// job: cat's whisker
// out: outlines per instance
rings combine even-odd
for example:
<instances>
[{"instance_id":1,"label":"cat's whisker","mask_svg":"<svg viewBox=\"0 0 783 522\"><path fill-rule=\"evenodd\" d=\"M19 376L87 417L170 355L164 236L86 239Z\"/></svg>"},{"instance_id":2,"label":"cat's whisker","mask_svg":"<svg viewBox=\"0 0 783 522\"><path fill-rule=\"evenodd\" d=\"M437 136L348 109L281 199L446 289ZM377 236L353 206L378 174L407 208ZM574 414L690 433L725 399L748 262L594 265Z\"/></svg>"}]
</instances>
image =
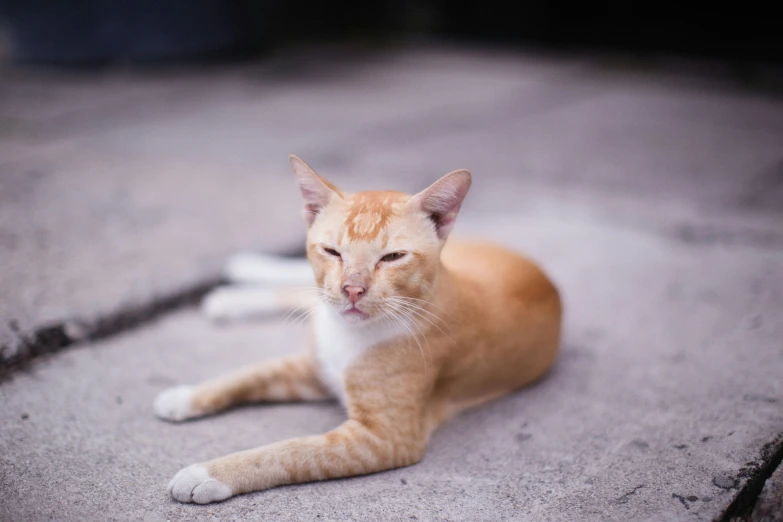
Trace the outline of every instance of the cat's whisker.
<instances>
[{"instance_id":1,"label":"cat's whisker","mask_svg":"<svg viewBox=\"0 0 783 522\"><path fill-rule=\"evenodd\" d=\"M294 314L311 309L314 306L311 304L303 305L298 305L291 306L290 311L285 315L284 322L288 321Z\"/></svg>"},{"instance_id":2,"label":"cat's whisker","mask_svg":"<svg viewBox=\"0 0 783 522\"><path fill-rule=\"evenodd\" d=\"M322 288L318 287L296 287L288 290L294 292L299 292L303 294L307 294L311 295L314 293L319 296L324 295L326 291Z\"/></svg>"},{"instance_id":3,"label":"cat's whisker","mask_svg":"<svg viewBox=\"0 0 783 522\"><path fill-rule=\"evenodd\" d=\"M427 353L430 357L431 361L431 353L432 351L426 334L416 320L416 318L411 315L412 311L404 308L394 308L399 312L404 315L411 320L412 325L418 330L424 340L427 347Z\"/></svg>"},{"instance_id":4,"label":"cat's whisker","mask_svg":"<svg viewBox=\"0 0 783 522\"><path fill-rule=\"evenodd\" d=\"M413 331L405 320L405 317L390 308L386 308L385 311L390 314L397 319L398 324L399 324L406 328L410 333L412 337L417 344L422 357L425 373L427 369L427 361L424 352L424 350L415 332Z\"/></svg>"},{"instance_id":5,"label":"cat's whisker","mask_svg":"<svg viewBox=\"0 0 783 522\"><path fill-rule=\"evenodd\" d=\"M286 327L292 327L297 324L302 317L310 311L310 309L300 308L293 308L285 318L284 323Z\"/></svg>"},{"instance_id":6,"label":"cat's whisker","mask_svg":"<svg viewBox=\"0 0 783 522\"><path fill-rule=\"evenodd\" d=\"M309 314L308 312L314 309L317 304L325 300L326 294L324 289L316 286L297 286L286 289L286 292L296 297L300 297L302 301L306 301L306 303L300 304L289 304L285 307L290 309L283 320L286 326L293 326L301 321L303 322ZM291 299L289 295L289 301L297 302L297 298Z\"/></svg>"},{"instance_id":7,"label":"cat's whisker","mask_svg":"<svg viewBox=\"0 0 783 522\"><path fill-rule=\"evenodd\" d=\"M390 309L395 313L404 318L406 325L416 341L418 343L423 355L426 354L431 359L431 349L426 335L416 320L409 311L401 308L396 308L390 305ZM409 327L412 326L417 330L426 345L426 350L424 350L419 339L419 336ZM426 357L425 359L425 370L426 368Z\"/></svg>"},{"instance_id":8,"label":"cat's whisker","mask_svg":"<svg viewBox=\"0 0 783 522\"><path fill-rule=\"evenodd\" d=\"M392 326L393 328L394 324L388 316L383 310L380 310L380 319L383 320L384 324L391 328Z\"/></svg>"},{"instance_id":9,"label":"cat's whisker","mask_svg":"<svg viewBox=\"0 0 783 522\"><path fill-rule=\"evenodd\" d=\"M295 326L299 325L303 323L317 310L317 306L315 306L305 312L295 319L293 323L289 326Z\"/></svg>"},{"instance_id":10,"label":"cat's whisker","mask_svg":"<svg viewBox=\"0 0 783 522\"><path fill-rule=\"evenodd\" d=\"M400 296L393 296L397 300L415 306L424 310L440 319L442 319L429 309L425 308L430 306L439 312L451 318L451 314L446 310L428 301L424 300L412 300L408 298Z\"/></svg>"},{"instance_id":11,"label":"cat's whisker","mask_svg":"<svg viewBox=\"0 0 783 522\"><path fill-rule=\"evenodd\" d=\"M451 325L435 314L413 303L396 300L391 300L396 306L401 307L413 313L430 324L443 334L447 336L452 342L456 342L450 334L452 331ZM447 328L445 331L443 327Z\"/></svg>"},{"instance_id":12,"label":"cat's whisker","mask_svg":"<svg viewBox=\"0 0 783 522\"><path fill-rule=\"evenodd\" d=\"M398 295L394 296L389 296L392 298L404 300L409 301L414 301L418 302L425 303L430 306L432 306L443 312L443 313L447 315L452 315L448 311L443 308L439 306L433 302L423 299L415 298L407 296L401 296Z\"/></svg>"},{"instance_id":13,"label":"cat's whisker","mask_svg":"<svg viewBox=\"0 0 783 522\"><path fill-rule=\"evenodd\" d=\"M319 296L317 302L311 304L299 306L294 306L284 319L284 323L287 327L291 327L303 322L317 309L319 303L324 300L324 296Z\"/></svg>"},{"instance_id":14,"label":"cat's whisker","mask_svg":"<svg viewBox=\"0 0 783 522\"><path fill-rule=\"evenodd\" d=\"M436 314L415 302L411 302L406 300L406 298L402 298L402 296L391 296L386 299L388 299L399 304L414 308L415 309L425 313L444 324L445 326L449 327L448 323Z\"/></svg>"},{"instance_id":15,"label":"cat's whisker","mask_svg":"<svg viewBox=\"0 0 783 522\"><path fill-rule=\"evenodd\" d=\"M306 306L293 306L286 315L283 322L287 324L287 322L292 316L298 312L303 312L301 311L305 310L309 308Z\"/></svg>"},{"instance_id":16,"label":"cat's whisker","mask_svg":"<svg viewBox=\"0 0 783 522\"><path fill-rule=\"evenodd\" d=\"M406 310L416 315L422 319L426 321L434 327L438 329L441 333L449 338L452 342L456 342L452 336L441 328L441 327L419 311L428 312L420 308L416 309L407 304L397 302L393 305L401 307ZM446 327L450 329L449 325L439 318L440 317L435 316L435 318L441 321Z\"/></svg>"},{"instance_id":17,"label":"cat's whisker","mask_svg":"<svg viewBox=\"0 0 783 522\"><path fill-rule=\"evenodd\" d=\"M427 371L427 356L418 336L414 330L410 327L411 323L408 322L409 318L400 314L401 317L400 322L410 332L413 339L416 343L419 349L422 358L424 370ZM428 348L427 353L429 350L429 345Z\"/></svg>"},{"instance_id":18,"label":"cat's whisker","mask_svg":"<svg viewBox=\"0 0 783 522\"><path fill-rule=\"evenodd\" d=\"M413 325L420 333L426 345L426 354L432 362L432 350L429 344L429 340L428 340L427 336L417 321L413 317L409 315ZM425 368L426 371L426 365Z\"/></svg>"},{"instance_id":19,"label":"cat's whisker","mask_svg":"<svg viewBox=\"0 0 783 522\"><path fill-rule=\"evenodd\" d=\"M437 297L434 292L432 286L424 284L420 287L426 291L433 300L437 299ZM410 299L414 299L416 298L412 298Z\"/></svg>"}]
</instances>

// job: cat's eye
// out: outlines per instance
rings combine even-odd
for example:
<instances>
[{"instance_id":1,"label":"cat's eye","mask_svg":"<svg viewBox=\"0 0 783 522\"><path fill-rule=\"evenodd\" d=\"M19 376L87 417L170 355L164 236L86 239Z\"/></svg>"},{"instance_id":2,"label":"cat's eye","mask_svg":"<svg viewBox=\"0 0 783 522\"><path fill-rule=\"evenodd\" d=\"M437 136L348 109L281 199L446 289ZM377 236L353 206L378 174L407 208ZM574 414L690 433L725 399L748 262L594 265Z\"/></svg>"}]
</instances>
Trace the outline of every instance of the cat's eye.
<instances>
[{"instance_id":1,"label":"cat's eye","mask_svg":"<svg viewBox=\"0 0 783 522\"><path fill-rule=\"evenodd\" d=\"M337 251L333 249L325 247L324 246L324 251L328 254L332 256L340 258L341 256L341 254Z\"/></svg>"},{"instance_id":2,"label":"cat's eye","mask_svg":"<svg viewBox=\"0 0 783 522\"><path fill-rule=\"evenodd\" d=\"M405 256L405 252L395 252L386 255L381 258L381 261L386 262L396 261L397 260Z\"/></svg>"}]
</instances>

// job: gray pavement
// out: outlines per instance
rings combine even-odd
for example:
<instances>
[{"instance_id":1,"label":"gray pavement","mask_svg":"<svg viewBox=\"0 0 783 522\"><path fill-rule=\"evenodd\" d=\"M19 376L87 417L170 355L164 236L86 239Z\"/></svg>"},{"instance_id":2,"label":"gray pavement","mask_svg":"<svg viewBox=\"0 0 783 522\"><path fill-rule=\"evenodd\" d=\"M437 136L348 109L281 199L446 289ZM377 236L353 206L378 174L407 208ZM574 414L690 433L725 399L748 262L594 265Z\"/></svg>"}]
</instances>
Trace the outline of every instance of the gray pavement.
<instances>
[{"instance_id":1,"label":"gray pavement","mask_svg":"<svg viewBox=\"0 0 783 522\"><path fill-rule=\"evenodd\" d=\"M783 522L783 491L783 466L779 466L775 472L768 478L765 484L752 513L752 522Z\"/></svg>"},{"instance_id":2,"label":"gray pavement","mask_svg":"<svg viewBox=\"0 0 783 522\"><path fill-rule=\"evenodd\" d=\"M216 278L223 260L236 249L249 246L271 250L289 250L302 244L303 232L300 217L290 210L299 204L287 165L287 155L294 152L348 179L381 180L386 173L361 167L357 161L375 152L369 145L385 142L397 146L388 136L422 128L432 137L447 128L452 113L466 121L507 97L535 106L550 76L556 78L579 66L567 61L520 60L483 53L458 53L435 50L344 58L329 55L306 60L290 57L254 66L144 74L116 71L97 76L4 69L0 90L0 243L3 249L0 310L0 360L20 356L38 341L35 332L63 325L56 334L77 339L90 334L108 316ZM408 180L439 175L449 161L445 159L433 173L423 169L394 175ZM317 64L334 58L333 68Z\"/></svg>"},{"instance_id":3,"label":"gray pavement","mask_svg":"<svg viewBox=\"0 0 783 522\"><path fill-rule=\"evenodd\" d=\"M0 87L0 317L6 359L25 352L37 332L50 325L80 324L89 331L99 320L216 279L227 255L238 249L288 250L302 245L297 196L285 161L293 151L348 190L377 187L417 190L445 172L462 167L474 170L474 184L455 233L489 237L523 250L542 262L562 289L566 305L566 338L562 357L551 377L533 388L459 417L438 432L424 461L413 467L361 478L281 488L206 506L179 505L166 498L164 484L183 465L283 438L327 430L342 421L342 411L334 404L258 406L175 427L152 418L151 400L164 386L189 382L303 345L304 326L275 322L217 327L192 310L175 311L141 327L40 358L0 385L0 520L716 520L744 501L783 446L783 102L702 77L610 69L589 60L429 48L347 58L322 57L320 65L290 57L260 65L170 73L109 72L101 77L5 70Z\"/></svg>"}]
</instances>

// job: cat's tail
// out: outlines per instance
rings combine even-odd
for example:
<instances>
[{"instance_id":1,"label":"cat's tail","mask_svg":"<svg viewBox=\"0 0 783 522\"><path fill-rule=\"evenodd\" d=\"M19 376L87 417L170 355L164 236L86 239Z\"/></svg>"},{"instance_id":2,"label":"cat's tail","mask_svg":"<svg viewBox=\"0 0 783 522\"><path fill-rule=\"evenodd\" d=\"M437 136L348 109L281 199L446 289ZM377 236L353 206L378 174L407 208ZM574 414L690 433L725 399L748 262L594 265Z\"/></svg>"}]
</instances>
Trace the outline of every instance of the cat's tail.
<instances>
[{"instance_id":1,"label":"cat's tail","mask_svg":"<svg viewBox=\"0 0 783 522\"><path fill-rule=\"evenodd\" d=\"M317 303L317 290L311 267L306 259L290 258L253 253L242 253L232 257L226 267L224 274L229 283L210 292L203 300L201 306L203 313L212 320L221 321L243 320L270 316L301 309L305 313Z\"/></svg>"}]
</instances>

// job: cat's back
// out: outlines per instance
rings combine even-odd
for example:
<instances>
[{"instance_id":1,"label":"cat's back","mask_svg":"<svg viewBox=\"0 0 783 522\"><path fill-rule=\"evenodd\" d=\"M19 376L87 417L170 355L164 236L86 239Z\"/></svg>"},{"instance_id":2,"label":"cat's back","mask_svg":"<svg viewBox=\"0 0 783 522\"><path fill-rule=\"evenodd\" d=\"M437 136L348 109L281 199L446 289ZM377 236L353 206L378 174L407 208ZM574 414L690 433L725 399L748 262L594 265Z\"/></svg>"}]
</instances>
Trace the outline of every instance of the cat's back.
<instances>
[{"instance_id":1,"label":"cat's back","mask_svg":"<svg viewBox=\"0 0 783 522\"><path fill-rule=\"evenodd\" d=\"M503 296L507 299L521 300L529 304L534 302L549 301L557 302L559 308L559 292L548 276L537 263L517 252L498 244L486 241L460 240L448 241L444 247L441 258L444 266L457 278L484 292L486 296Z\"/></svg>"},{"instance_id":2,"label":"cat's back","mask_svg":"<svg viewBox=\"0 0 783 522\"><path fill-rule=\"evenodd\" d=\"M441 261L447 273L439 292L439 304L449 321L450 332L455 343L447 344L443 375L438 385L438 392L456 405L477 404L533 382L545 374L555 361L559 349L562 317L562 306L558 290L544 271L534 262L523 255L497 244L483 241L450 241L442 250Z\"/></svg>"}]
</instances>

